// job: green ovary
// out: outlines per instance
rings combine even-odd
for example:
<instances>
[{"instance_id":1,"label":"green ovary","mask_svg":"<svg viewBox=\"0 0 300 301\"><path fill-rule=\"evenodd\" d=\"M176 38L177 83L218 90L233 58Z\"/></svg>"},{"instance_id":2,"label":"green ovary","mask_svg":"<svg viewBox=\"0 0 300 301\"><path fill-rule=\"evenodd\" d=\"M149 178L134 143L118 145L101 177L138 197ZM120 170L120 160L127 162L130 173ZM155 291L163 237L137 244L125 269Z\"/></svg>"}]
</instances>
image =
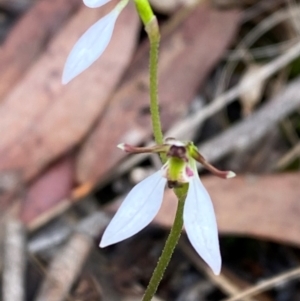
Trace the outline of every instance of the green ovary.
<instances>
[{"instance_id":1,"label":"green ovary","mask_svg":"<svg viewBox=\"0 0 300 301\"><path fill-rule=\"evenodd\" d=\"M183 173L185 173L186 162L180 158L172 157L170 158L169 159L169 166L167 176L168 180L171 181L182 182L183 177Z\"/></svg>"}]
</instances>

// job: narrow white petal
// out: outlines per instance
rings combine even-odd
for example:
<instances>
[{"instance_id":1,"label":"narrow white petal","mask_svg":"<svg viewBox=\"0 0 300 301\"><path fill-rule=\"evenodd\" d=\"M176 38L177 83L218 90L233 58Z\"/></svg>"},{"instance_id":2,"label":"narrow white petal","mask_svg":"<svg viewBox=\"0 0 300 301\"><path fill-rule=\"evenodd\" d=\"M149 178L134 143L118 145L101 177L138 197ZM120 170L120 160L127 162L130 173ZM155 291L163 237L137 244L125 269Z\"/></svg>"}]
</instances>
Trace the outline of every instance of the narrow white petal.
<instances>
[{"instance_id":1,"label":"narrow white petal","mask_svg":"<svg viewBox=\"0 0 300 301\"><path fill-rule=\"evenodd\" d=\"M114 9L114 10L91 26L79 39L74 46L69 55L65 64L62 79L62 83L65 84L67 83L86 69L101 56L111 39L115 23L117 18L119 14L118 10Z\"/></svg>"},{"instance_id":2,"label":"narrow white petal","mask_svg":"<svg viewBox=\"0 0 300 301\"><path fill-rule=\"evenodd\" d=\"M213 205L210 196L201 182L197 172L190 182L184 209L184 223L187 235L192 245L197 252L210 267L217 276L220 272L221 266L221 259L218 236L218 232L216 220Z\"/></svg>"},{"instance_id":3,"label":"narrow white petal","mask_svg":"<svg viewBox=\"0 0 300 301\"><path fill-rule=\"evenodd\" d=\"M109 2L110 1L112 0L83 0L83 2L87 7L94 8L99 7Z\"/></svg>"},{"instance_id":4,"label":"narrow white petal","mask_svg":"<svg viewBox=\"0 0 300 301\"><path fill-rule=\"evenodd\" d=\"M162 204L164 189L167 181L164 177L163 179L161 169L141 182L134 187L127 196L120 207L103 234L102 239L100 243L100 247L104 247L126 239L132 236L144 228L151 222L158 212Z\"/></svg>"}]
</instances>

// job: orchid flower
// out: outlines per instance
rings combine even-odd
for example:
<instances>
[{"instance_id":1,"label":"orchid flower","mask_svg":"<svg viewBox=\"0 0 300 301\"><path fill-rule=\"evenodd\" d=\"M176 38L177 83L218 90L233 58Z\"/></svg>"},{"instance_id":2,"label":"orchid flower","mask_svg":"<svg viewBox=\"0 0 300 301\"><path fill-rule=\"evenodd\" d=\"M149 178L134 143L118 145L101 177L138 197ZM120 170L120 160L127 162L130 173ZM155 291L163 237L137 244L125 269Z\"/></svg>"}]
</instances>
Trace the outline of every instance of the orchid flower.
<instances>
[{"instance_id":1,"label":"orchid flower","mask_svg":"<svg viewBox=\"0 0 300 301\"><path fill-rule=\"evenodd\" d=\"M118 147L129 153L165 153L168 159L161 169L139 183L130 191L106 229L103 235L100 243L100 247L104 247L124 240L134 235L148 225L154 218L160 209L166 184L171 188L178 187L185 183L189 183L188 193L185 201L183 218L187 235L192 245L198 253L211 268L215 274L219 274L221 267L221 259L219 245L217 224L212 203L209 195L199 178L196 165L196 161L200 162L201 164L214 174L223 178L230 178L236 175L230 171L221 171L212 166L201 156L196 147L192 142L183 143L173 138L167 138L163 145L158 145L151 147L136 147L126 144L120 144Z\"/></svg>"},{"instance_id":2,"label":"orchid flower","mask_svg":"<svg viewBox=\"0 0 300 301\"><path fill-rule=\"evenodd\" d=\"M66 84L93 64L102 54L108 45L111 39L116 21L120 13L127 4L129 0L121 0L113 10L90 27L78 40L72 49L66 61L63 72L62 83ZM85 5L92 8L100 7L111 0L83 0Z\"/></svg>"}]
</instances>

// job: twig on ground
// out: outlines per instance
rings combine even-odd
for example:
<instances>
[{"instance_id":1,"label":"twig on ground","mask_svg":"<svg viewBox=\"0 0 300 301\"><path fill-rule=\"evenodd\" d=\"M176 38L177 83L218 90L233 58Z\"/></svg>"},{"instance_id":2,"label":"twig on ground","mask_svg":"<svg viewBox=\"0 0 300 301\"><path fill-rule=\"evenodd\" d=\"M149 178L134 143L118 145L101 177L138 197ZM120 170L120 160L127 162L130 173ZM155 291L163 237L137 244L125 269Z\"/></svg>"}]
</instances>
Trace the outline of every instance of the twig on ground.
<instances>
[{"instance_id":1,"label":"twig on ground","mask_svg":"<svg viewBox=\"0 0 300 301\"><path fill-rule=\"evenodd\" d=\"M267 32L273 28L277 25L284 21L289 20L291 13L289 8L285 8L278 11L272 14L261 22L242 39L236 47L232 54L234 56L240 56L241 59L247 62L252 61L251 55L249 50L250 46L254 44L263 34ZM228 61L224 68L219 80L218 86L216 90L218 96L225 90L228 83L238 63L237 61ZM293 13L295 16L299 16L300 12L299 6L294 9Z\"/></svg>"},{"instance_id":2,"label":"twig on ground","mask_svg":"<svg viewBox=\"0 0 300 301\"><path fill-rule=\"evenodd\" d=\"M298 157L300 157L300 142L299 142L290 150L279 160L274 168L276 170L280 170L284 168L288 165L294 160Z\"/></svg>"},{"instance_id":3,"label":"twig on ground","mask_svg":"<svg viewBox=\"0 0 300 301\"><path fill-rule=\"evenodd\" d=\"M30 7L33 4L34 0L0 0L0 7L6 9L6 10L15 12L20 13L24 11Z\"/></svg>"},{"instance_id":4,"label":"twig on ground","mask_svg":"<svg viewBox=\"0 0 300 301\"><path fill-rule=\"evenodd\" d=\"M36 230L42 226L46 224L51 220L67 211L75 202L73 203L71 199L67 198L60 201L58 205L42 214L41 214L27 225L27 229L31 232Z\"/></svg>"},{"instance_id":5,"label":"twig on ground","mask_svg":"<svg viewBox=\"0 0 300 301\"><path fill-rule=\"evenodd\" d=\"M299 19L295 14L294 12L297 8L298 6L295 1L291 0L287 0L288 8L290 12L290 19L289 19L296 32L299 37L300 33L300 24L298 19Z\"/></svg>"},{"instance_id":6,"label":"twig on ground","mask_svg":"<svg viewBox=\"0 0 300 301\"><path fill-rule=\"evenodd\" d=\"M49 270L38 294L36 301L45 301L49 300L56 301L64 301L69 291L81 270L93 246L93 238L99 234L109 222L109 219L105 213L98 212L86 218L76 227L76 231L70 238L67 244L57 254L50 265ZM32 249L35 245L35 250L45 248L51 241L44 240L38 244L31 245ZM68 236L72 229L67 229L63 232L64 236L59 237L59 240L64 239ZM57 236L53 238L57 241Z\"/></svg>"},{"instance_id":7,"label":"twig on ground","mask_svg":"<svg viewBox=\"0 0 300 301\"><path fill-rule=\"evenodd\" d=\"M186 134L198 125L211 116L216 113L239 97L241 94L250 89L258 83L268 78L295 59L300 56L300 42L292 47L286 52L280 56L269 63L261 67L260 71L255 74L257 75L250 80L242 85L238 85L230 89L226 92L218 97L211 103L198 112L191 116L185 120L179 123L175 126L168 132L168 136L174 136L180 139L184 138L185 134Z\"/></svg>"},{"instance_id":8,"label":"twig on ground","mask_svg":"<svg viewBox=\"0 0 300 301\"><path fill-rule=\"evenodd\" d=\"M278 9L278 7L280 7L285 0L266 0L262 1L258 1L252 6L245 10L242 22L245 23L256 18L262 14L262 13L266 13L266 11L272 11Z\"/></svg>"},{"instance_id":9,"label":"twig on ground","mask_svg":"<svg viewBox=\"0 0 300 301\"><path fill-rule=\"evenodd\" d=\"M241 298L250 297L256 295L274 287L278 285L280 285L288 281L290 281L296 279L300 277L300 269L299 267L271 278L267 280L265 280L254 286L232 297L225 299L222 300L225 301L237 301L243 299Z\"/></svg>"},{"instance_id":10,"label":"twig on ground","mask_svg":"<svg viewBox=\"0 0 300 301\"><path fill-rule=\"evenodd\" d=\"M12 216L8 216L5 222L4 247L3 274L3 292L2 297L3 301L23 301L25 297L24 286L24 274L26 258L25 251L25 235L23 230L23 226L21 222Z\"/></svg>"},{"instance_id":11,"label":"twig on ground","mask_svg":"<svg viewBox=\"0 0 300 301\"><path fill-rule=\"evenodd\" d=\"M93 245L92 238L82 233L74 233L65 247L58 253L51 263L45 279L35 300L38 301L61 301L65 300L71 287L81 271L82 267L86 260Z\"/></svg>"},{"instance_id":12,"label":"twig on ground","mask_svg":"<svg viewBox=\"0 0 300 301\"><path fill-rule=\"evenodd\" d=\"M251 57L255 60L256 59L270 59L279 55L291 48L294 45L300 41L298 36L297 38L292 38L286 41L281 42L270 45L264 46L248 49L248 52ZM228 51L225 55L225 59L231 61L238 61L242 59L244 55L243 53L236 53L236 51Z\"/></svg>"},{"instance_id":13,"label":"twig on ground","mask_svg":"<svg viewBox=\"0 0 300 301\"><path fill-rule=\"evenodd\" d=\"M287 85L284 90L265 105L250 116L221 134L207 142L198 146L209 161L214 161L219 159L231 152L235 150L244 150L246 149L261 138L279 121L295 110L300 104L300 77L298 79Z\"/></svg>"},{"instance_id":14,"label":"twig on ground","mask_svg":"<svg viewBox=\"0 0 300 301\"><path fill-rule=\"evenodd\" d=\"M50 229L39 234L35 236L30 240L28 244L28 248L29 252L34 253L39 253L44 251L50 248L56 247L62 243L71 235L74 230L76 231L83 232L92 237L96 237L107 225L110 219L107 214L100 211L92 214L88 216L78 223L77 227L68 227L67 224L64 228L60 227L59 232L56 227Z\"/></svg>"},{"instance_id":15,"label":"twig on ground","mask_svg":"<svg viewBox=\"0 0 300 301\"><path fill-rule=\"evenodd\" d=\"M291 145L294 146L299 142L299 138L297 132L292 123L291 120L287 119L286 120L282 120L281 125L284 132L286 138Z\"/></svg>"}]
</instances>

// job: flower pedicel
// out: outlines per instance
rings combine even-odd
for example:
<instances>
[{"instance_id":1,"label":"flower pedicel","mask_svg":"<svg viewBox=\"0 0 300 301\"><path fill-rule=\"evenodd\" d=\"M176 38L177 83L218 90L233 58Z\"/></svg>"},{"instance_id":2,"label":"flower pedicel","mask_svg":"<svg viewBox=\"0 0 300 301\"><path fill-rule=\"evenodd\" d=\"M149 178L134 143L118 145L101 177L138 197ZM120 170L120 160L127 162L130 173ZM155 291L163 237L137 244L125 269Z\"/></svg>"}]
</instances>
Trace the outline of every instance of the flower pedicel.
<instances>
[{"instance_id":1,"label":"flower pedicel","mask_svg":"<svg viewBox=\"0 0 300 301\"><path fill-rule=\"evenodd\" d=\"M211 268L215 274L219 274L221 267L221 260L218 237L218 231L213 206L209 195L200 180L195 162L197 161L214 174L222 178L231 178L236 175L231 171L220 171L205 161L192 142L184 143L173 138L167 138L164 144L151 147L136 147L126 144L120 144L118 147L129 153L165 153L168 159L161 169L137 184L129 193L106 229L100 243L100 247L104 247L124 240L134 235L148 225L154 218L158 212L162 204L164 189L167 183L169 188L179 187L185 183L189 183L188 193L185 201L183 219L187 235L191 243L197 252Z\"/></svg>"}]
</instances>

